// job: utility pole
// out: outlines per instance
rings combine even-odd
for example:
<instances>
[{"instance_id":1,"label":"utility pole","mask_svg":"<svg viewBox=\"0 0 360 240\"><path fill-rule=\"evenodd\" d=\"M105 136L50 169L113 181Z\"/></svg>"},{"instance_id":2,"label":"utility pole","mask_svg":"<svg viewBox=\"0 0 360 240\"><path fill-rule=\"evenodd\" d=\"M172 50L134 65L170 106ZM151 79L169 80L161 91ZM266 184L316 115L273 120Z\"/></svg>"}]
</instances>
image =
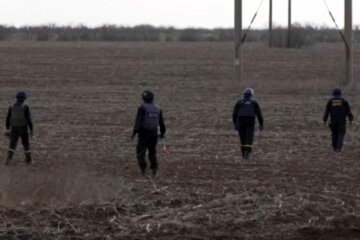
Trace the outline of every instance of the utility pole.
<instances>
[{"instance_id":1,"label":"utility pole","mask_svg":"<svg viewBox=\"0 0 360 240\"><path fill-rule=\"evenodd\" d=\"M273 44L273 26L272 22L273 18L273 1L271 0L269 0L269 48L272 48Z\"/></svg>"},{"instance_id":2,"label":"utility pole","mask_svg":"<svg viewBox=\"0 0 360 240\"><path fill-rule=\"evenodd\" d=\"M242 78L242 0L234 0L235 12L234 22L235 32L235 75L236 81L237 81L241 82Z\"/></svg>"},{"instance_id":3,"label":"utility pole","mask_svg":"<svg viewBox=\"0 0 360 240\"><path fill-rule=\"evenodd\" d=\"M346 46L346 77L347 85L350 87L354 87L353 74L353 31L352 26L353 28L352 19L352 0L345 0L345 25L344 30L345 34Z\"/></svg>"},{"instance_id":4,"label":"utility pole","mask_svg":"<svg viewBox=\"0 0 360 240\"><path fill-rule=\"evenodd\" d=\"M291 2L293 0L288 0L288 35L287 44L287 48L290 48L291 46L291 24L292 20L291 17L292 13L292 9Z\"/></svg>"}]
</instances>

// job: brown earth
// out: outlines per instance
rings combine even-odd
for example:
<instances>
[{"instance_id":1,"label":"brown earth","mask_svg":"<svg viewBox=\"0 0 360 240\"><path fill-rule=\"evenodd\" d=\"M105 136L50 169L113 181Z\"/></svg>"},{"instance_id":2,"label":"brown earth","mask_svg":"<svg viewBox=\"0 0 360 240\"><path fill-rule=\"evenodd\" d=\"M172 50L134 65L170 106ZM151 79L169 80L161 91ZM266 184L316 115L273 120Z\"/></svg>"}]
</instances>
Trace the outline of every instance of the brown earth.
<instances>
[{"instance_id":1,"label":"brown earth","mask_svg":"<svg viewBox=\"0 0 360 240\"><path fill-rule=\"evenodd\" d=\"M9 168L4 166L8 141L5 137L1 138L0 195L0 239L320 239L360 239L360 173L359 124L355 123L348 131L344 152L335 154L331 149L329 129L324 127L321 120L325 104L333 88L343 80L344 66L343 45L331 44L298 50L271 49L258 45L246 45L244 52L244 83L238 84L233 77L233 45L228 43L42 43L4 42L0 44L0 102L1 112L0 125L4 125L7 108L13 102L16 91L24 89L29 93L28 103L32 110L36 135L32 142L35 165L24 165L21 147ZM162 106L168 129L166 141L171 152L169 156L162 154L160 145L158 156L160 168L158 177L145 179L140 177L135 156L135 144L129 141L137 108L141 103L140 94L143 89L152 89L156 95L156 102ZM265 118L265 130L260 139L258 131L252 159L244 162L240 157L238 136L232 129L231 113L236 100L247 85L253 87ZM358 90L345 89L345 94L352 104L356 121L360 118ZM360 83L360 50L356 45L355 60L355 80Z\"/></svg>"}]
</instances>

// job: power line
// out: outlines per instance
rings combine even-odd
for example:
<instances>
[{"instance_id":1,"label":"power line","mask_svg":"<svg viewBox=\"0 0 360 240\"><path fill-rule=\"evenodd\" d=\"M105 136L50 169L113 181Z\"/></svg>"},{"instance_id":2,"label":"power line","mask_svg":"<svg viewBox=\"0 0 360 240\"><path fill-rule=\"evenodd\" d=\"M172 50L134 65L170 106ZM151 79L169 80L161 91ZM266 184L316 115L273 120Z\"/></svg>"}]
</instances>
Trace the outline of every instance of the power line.
<instances>
[{"instance_id":1,"label":"power line","mask_svg":"<svg viewBox=\"0 0 360 240\"><path fill-rule=\"evenodd\" d=\"M252 25L255 20L262 5L264 1L265 0L261 0L261 1L251 21L246 31L245 32L244 36L242 37L241 44L243 44L245 42L247 35L250 30Z\"/></svg>"},{"instance_id":2,"label":"power line","mask_svg":"<svg viewBox=\"0 0 360 240\"><path fill-rule=\"evenodd\" d=\"M339 27L333 14L332 13L332 12L326 0L323 0L324 3L332 20L336 27L342 39L345 44L347 49L349 49L349 46L347 41L344 35L344 34Z\"/></svg>"}]
</instances>

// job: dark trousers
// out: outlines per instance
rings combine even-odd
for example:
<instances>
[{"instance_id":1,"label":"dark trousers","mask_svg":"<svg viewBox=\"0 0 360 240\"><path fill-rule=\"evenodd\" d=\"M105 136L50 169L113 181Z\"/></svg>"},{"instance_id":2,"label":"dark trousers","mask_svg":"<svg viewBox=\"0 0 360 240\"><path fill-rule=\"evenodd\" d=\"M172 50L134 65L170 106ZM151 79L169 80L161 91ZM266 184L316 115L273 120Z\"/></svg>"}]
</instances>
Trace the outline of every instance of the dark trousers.
<instances>
[{"instance_id":1,"label":"dark trousers","mask_svg":"<svg viewBox=\"0 0 360 240\"><path fill-rule=\"evenodd\" d=\"M346 122L335 122L330 124L330 128L332 133L332 145L334 150L337 151L341 151L342 147L343 147L344 139L346 132Z\"/></svg>"},{"instance_id":2,"label":"dark trousers","mask_svg":"<svg viewBox=\"0 0 360 240\"><path fill-rule=\"evenodd\" d=\"M146 153L148 149L149 160L151 165L150 164L150 169L156 171L157 167L158 167L156 155L156 147L158 139L157 135L153 136L139 136L139 138L137 146L137 157L140 169L144 172L147 166L146 159Z\"/></svg>"},{"instance_id":3,"label":"dark trousers","mask_svg":"<svg viewBox=\"0 0 360 240\"><path fill-rule=\"evenodd\" d=\"M31 155L29 139L28 128L26 127L13 127L11 128L10 139L10 144L8 152L8 160L11 160L13 156L16 149L17 143L19 138L21 138L22 144L24 148L26 159L27 162L31 162Z\"/></svg>"},{"instance_id":4,"label":"dark trousers","mask_svg":"<svg viewBox=\"0 0 360 240\"><path fill-rule=\"evenodd\" d=\"M241 145L241 149L243 156L246 154L250 154L252 150L252 146L254 141L254 137L255 123L253 122L247 122L241 123L241 121L238 125L239 134Z\"/></svg>"},{"instance_id":5,"label":"dark trousers","mask_svg":"<svg viewBox=\"0 0 360 240\"><path fill-rule=\"evenodd\" d=\"M27 127L13 127L11 128L10 139L10 143L9 150L11 150L15 151L17 144L19 138L21 138L22 143L25 151L30 151L29 136Z\"/></svg>"}]
</instances>

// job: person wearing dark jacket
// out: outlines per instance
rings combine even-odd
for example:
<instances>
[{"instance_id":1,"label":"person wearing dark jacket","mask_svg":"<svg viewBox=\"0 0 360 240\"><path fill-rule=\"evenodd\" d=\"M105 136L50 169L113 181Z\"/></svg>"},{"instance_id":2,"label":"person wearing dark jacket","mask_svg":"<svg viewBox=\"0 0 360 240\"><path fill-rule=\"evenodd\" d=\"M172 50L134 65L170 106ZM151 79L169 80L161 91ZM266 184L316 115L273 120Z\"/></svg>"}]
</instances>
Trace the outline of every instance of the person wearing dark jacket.
<instances>
[{"instance_id":1,"label":"person wearing dark jacket","mask_svg":"<svg viewBox=\"0 0 360 240\"><path fill-rule=\"evenodd\" d=\"M153 176L156 176L158 166L156 154L156 149L158 138L163 139L166 132L166 128L164 122L163 114L161 109L159 105L154 104L154 95L152 91L147 90L142 93L142 98L144 102L138 109L134 129L131 138L132 142L135 138L138 133L138 141L136 149L138 162L142 175L145 176L147 166L145 158L147 149L150 163L150 168L152 171ZM160 135L158 135L158 130L160 126Z\"/></svg>"},{"instance_id":2,"label":"person wearing dark jacket","mask_svg":"<svg viewBox=\"0 0 360 240\"><path fill-rule=\"evenodd\" d=\"M32 138L33 134L33 126L30 109L28 105L24 104L27 97L26 93L21 91L17 93L16 97L17 101L13 106L9 107L6 122L7 135L10 137L10 144L8 152L8 156L6 162L6 166L10 163L14 155L17 144L19 138L21 138L25 153L25 162L29 164L32 162L31 155L29 140L29 133Z\"/></svg>"},{"instance_id":3,"label":"person wearing dark jacket","mask_svg":"<svg viewBox=\"0 0 360 240\"><path fill-rule=\"evenodd\" d=\"M244 159L248 159L252 151L252 147L254 140L255 123L255 119L257 116L260 126L260 132L264 129L262 113L259 105L253 97L254 93L253 89L247 88L243 93L244 97L239 100L236 104L233 111L233 116L234 130L238 131L240 139L242 156Z\"/></svg>"},{"instance_id":4,"label":"person wearing dark jacket","mask_svg":"<svg viewBox=\"0 0 360 240\"><path fill-rule=\"evenodd\" d=\"M343 145L344 139L346 132L346 118L348 118L351 124L354 118L351 110L349 102L342 97L342 90L336 87L333 91L333 97L327 102L325 112L323 118L324 125L326 126L328 121L328 117L330 116L330 121L329 126L331 130L332 134L332 146L335 152L341 152Z\"/></svg>"}]
</instances>

